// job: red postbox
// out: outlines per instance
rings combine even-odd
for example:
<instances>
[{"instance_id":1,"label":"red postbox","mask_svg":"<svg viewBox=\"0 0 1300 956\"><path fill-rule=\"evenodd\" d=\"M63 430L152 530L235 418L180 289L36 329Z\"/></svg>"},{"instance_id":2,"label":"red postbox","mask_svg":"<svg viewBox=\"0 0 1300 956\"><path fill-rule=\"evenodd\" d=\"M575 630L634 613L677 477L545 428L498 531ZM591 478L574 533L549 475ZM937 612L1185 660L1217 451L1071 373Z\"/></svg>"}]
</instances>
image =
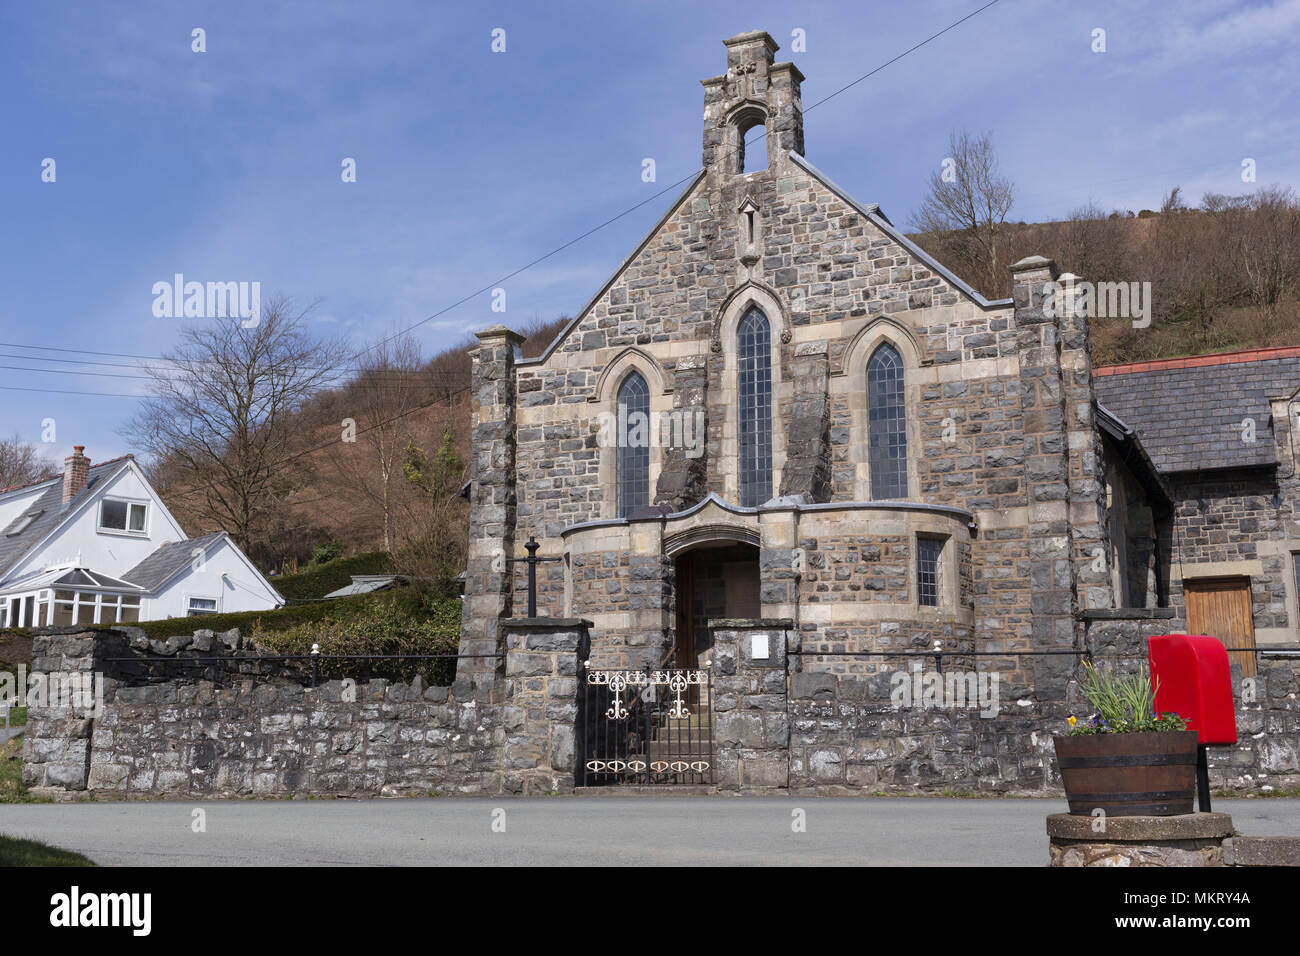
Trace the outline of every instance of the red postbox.
<instances>
[{"instance_id":1,"label":"red postbox","mask_svg":"<svg viewBox=\"0 0 1300 956\"><path fill-rule=\"evenodd\" d=\"M1151 679L1156 688L1155 707L1157 713L1175 712L1185 720L1188 729L1198 732L1198 789L1200 809L1205 813L1210 811L1207 745L1231 745L1237 742L1235 710L1227 651L1221 641L1214 637L1173 634L1148 638L1148 651Z\"/></svg>"}]
</instances>

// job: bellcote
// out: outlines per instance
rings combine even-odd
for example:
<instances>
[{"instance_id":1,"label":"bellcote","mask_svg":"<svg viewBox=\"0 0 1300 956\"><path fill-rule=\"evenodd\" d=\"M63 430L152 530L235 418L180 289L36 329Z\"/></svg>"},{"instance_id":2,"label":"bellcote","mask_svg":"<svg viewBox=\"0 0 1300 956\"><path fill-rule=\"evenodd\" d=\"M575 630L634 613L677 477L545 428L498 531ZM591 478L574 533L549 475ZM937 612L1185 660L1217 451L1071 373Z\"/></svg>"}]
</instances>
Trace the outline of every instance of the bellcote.
<instances>
[{"instance_id":1,"label":"bellcote","mask_svg":"<svg viewBox=\"0 0 1300 956\"><path fill-rule=\"evenodd\" d=\"M724 41L727 51L727 73L702 81L705 89L703 164L715 182L750 172L773 170L785 164L791 150L803 155L804 147L800 84L804 77L793 63L774 63L774 57L779 47L768 33L760 30L740 34Z\"/></svg>"}]
</instances>

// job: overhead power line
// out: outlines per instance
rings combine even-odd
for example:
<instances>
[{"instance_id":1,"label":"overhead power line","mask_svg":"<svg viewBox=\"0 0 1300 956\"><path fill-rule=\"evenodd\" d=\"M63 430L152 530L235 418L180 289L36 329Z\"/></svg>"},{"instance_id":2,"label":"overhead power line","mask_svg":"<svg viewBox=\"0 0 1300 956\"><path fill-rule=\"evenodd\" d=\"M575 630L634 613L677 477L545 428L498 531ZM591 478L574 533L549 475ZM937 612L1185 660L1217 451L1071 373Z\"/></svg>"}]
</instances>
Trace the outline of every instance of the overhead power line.
<instances>
[{"instance_id":1,"label":"overhead power line","mask_svg":"<svg viewBox=\"0 0 1300 956\"><path fill-rule=\"evenodd\" d=\"M354 360L444 315L448 312L495 288L631 214L664 195L683 186L700 174L702 167L698 167L689 174L558 246L429 315L402 330L350 355L349 359ZM808 113L996 5L1000 0L991 0L805 108L803 112ZM122 353L83 351L78 353L142 359L152 361L169 361L165 357L134 355ZM745 147L762 141L766 135L765 130L745 143ZM3 347L48 348L43 346L17 346L12 344L0 343ZM341 363L336 366L325 366L326 370L345 370ZM721 153L720 157L738 153L738 148ZM58 351L78 351L52 349Z\"/></svg>"}]
</instances>

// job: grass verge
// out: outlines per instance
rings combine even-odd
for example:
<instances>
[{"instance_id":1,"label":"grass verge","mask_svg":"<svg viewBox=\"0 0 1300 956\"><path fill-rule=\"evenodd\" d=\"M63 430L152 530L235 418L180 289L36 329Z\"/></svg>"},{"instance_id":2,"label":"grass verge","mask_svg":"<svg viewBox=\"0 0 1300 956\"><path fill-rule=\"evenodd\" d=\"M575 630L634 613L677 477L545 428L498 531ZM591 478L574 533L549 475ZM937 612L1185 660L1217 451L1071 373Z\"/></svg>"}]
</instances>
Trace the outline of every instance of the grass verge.
<instances>
[{"instance_id":1,"label":"grass verge","mask_svg":"<svg viewBox=\"0 0 1300 956\"><path fill-rule=\"evenodd\" d=\"M0 835L0 867L92 867L97 865L81 854L53 847L38 841Z\"/></svg>"}]
</instances>

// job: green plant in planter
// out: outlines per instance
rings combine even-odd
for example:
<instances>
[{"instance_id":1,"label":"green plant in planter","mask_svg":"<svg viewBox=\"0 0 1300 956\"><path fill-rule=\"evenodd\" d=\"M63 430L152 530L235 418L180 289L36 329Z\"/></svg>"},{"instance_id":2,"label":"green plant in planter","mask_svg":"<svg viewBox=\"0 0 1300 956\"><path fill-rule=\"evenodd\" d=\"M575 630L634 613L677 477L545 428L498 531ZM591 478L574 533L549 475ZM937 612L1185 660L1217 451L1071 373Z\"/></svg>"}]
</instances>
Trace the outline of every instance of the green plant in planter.
<instances>
[{"instance_id":1,"label":"green plant in planter","mask_svg":"<svg viewBox=\"0 0 1300 956\"><path fill-rule=\"evenodd\" d=\"M1154 702L1158 681L1154 687L1145 669L1126 675L1119 675L1110 670L1100 670L1085 661L1083 674L1079 682L1081 691L1095 711L1086 722L1081 722L1073 715L1068 716L1069 736L1092 734L1182 731L1187 729L1185 720L1173 712L1156 715Z\"/></svg>"}]
</instances>

